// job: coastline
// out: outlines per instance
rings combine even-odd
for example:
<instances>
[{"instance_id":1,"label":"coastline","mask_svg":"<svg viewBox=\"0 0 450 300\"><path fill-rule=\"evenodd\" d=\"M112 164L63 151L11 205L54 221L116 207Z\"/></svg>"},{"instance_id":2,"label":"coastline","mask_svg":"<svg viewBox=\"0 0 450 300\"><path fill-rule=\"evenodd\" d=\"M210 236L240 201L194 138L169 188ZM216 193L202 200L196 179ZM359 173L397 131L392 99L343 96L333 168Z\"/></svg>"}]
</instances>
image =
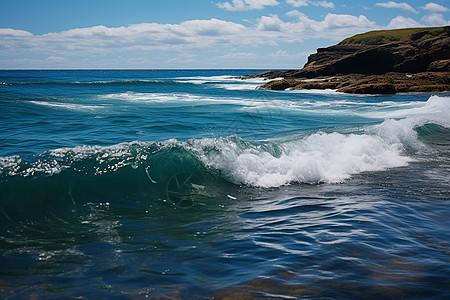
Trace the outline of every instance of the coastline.
<instances>
[{"instance_id":1,"label":"coastline","mask_svg":"<svg viewBox=\"0 0 450 300\"><path fill-rule=\"evenodd\" d=\"M369 75L357 74L341 75L326 77L320 77L312 79L300 78L286 78L271 80L258 87L258 89L275 90L306 90L317 89L319 90L332 89L338 92L353 94L388 94L407 93L430 92L443 92L450 91L450 72L423 72L418 74L396 73L390 73L382 75Z\"/></svg>"},{"instance_id":2,"label":"coastline","mask_svg":"<svg viewBox=\"0 0 450 300\"><path fill-rule=\"evenodd\" d=\"M316 53L310 55L307 62L303 68L284 71L271 70L249 75L242 76L241 79L262 78L271 80L258 88L270 90L333 89L339 92L355 94L391 94L415 92L441 92L450 91L450 26L443 27L374 31L361 34L348 38L337 44L326 48L319 48Z\"/></svg>"}]
</instances>

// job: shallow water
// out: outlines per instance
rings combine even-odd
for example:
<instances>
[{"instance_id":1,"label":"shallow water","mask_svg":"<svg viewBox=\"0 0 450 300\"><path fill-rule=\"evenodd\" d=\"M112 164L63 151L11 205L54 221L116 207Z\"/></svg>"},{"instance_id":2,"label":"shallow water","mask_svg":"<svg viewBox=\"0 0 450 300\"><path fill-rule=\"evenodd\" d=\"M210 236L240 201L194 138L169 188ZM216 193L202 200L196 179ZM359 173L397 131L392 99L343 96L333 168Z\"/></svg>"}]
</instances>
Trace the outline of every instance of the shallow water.
<instances>
[{"instance_id":1,"label":"shallow water","mask_svg":"<svg viewBox=\"0 0 450 300\"><path fill-rule=\"evenodd\" d=\"M341 298L445 298L450 296L450 262L449 257L450 167L449 94L413 94L389 96L360 96L340 94L333 91L279 92L255 90L261 80L242 81L233 77L258 70L150 71L0 71L1 128L0 141L0 292L1 298L34 297L137 298L141 297L185 299L198 298Z\"/></svg>"}]
</instances>

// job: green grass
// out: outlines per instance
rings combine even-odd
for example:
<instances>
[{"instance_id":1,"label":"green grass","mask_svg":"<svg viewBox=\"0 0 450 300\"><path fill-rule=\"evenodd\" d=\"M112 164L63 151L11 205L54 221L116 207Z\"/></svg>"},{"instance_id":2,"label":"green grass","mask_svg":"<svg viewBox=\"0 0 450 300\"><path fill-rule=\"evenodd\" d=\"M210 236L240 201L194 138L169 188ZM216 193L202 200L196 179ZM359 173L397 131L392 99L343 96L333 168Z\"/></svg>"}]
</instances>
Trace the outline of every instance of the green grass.
<instances>
[{"instance_id":1,"label":"green grass","mask_svg":"<svg viewBox=\"0 0 450 300\"><path fill-rule=\"evenodd\" d=\"M445 31L443 27L430 27L426 28L408 28L404 29L388 30L372 31L365 33L356 35L343 40L338 45L351 44L356 44L379 45L386 44L391 42L398 41L405 41L410 40L412 35L415 35L416 39L425 39L433 37Z\"/></svg>"}]
</instances>

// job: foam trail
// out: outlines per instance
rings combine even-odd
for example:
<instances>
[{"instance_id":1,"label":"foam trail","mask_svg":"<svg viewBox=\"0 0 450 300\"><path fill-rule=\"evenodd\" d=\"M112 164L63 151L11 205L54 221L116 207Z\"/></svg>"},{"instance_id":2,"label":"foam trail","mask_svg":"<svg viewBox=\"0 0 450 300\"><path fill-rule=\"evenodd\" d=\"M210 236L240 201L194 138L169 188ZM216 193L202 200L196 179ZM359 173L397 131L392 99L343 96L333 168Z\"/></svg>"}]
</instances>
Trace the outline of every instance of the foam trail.
<instances>
[{"instance_id":1,"label":"foam trail","mask_svg":"<svg viewBox=\"0 0 450 300\"><path fill-rule=\"evenodd\" d=\"M222 88L228 90L254 90L256 89L258 85L256 84L244 84L240 83L242 84L219 84L215 85L215 87Z\"/></svg>"},{"instance_id":2,"label":"foam trail","mask_svg":"<svg viewBox=\"0 0 450 300\"><path fill-rule=\"evenodd\" d=\"M243 98L216 97L210 96L204 96L179 93L181 94L171 93L147 93L125 92L124 93L108 94L98 96L98 100L116 100L129 102L146 103L176 103L180 104L187 103L190 105L197 103L201 105L208 104L232 104L242 106L250 106L248 107L265 105L266 102L262 101L248 101L247 99Z\"/></svg>"},{"instance_id":3,"label":"foam trail","mask_svg":"<svg viewBox=\"0 0 450 300\"><path fill-rule=\"evenodd\" d=\"M27 101L36 105L37 105L63 109L79 111L94 111L99 109L104 108L104 106L94 105L86 105L70 103L47 102L45 101Z\"/></svg>"},{"instance_id":4,"label":"foam trail","mask_svg":"<svg viewBox=\"0 0 450 300\"><path fill-rule=\"evenodd\" d=\"M339 92L338 93L336 89L310 89L292 90L288 89L287 91L290 93L309 94L322 94L326 95L341 94L345 94L343 93Z\"/></svg>"},{"instance_id":5,"label":"foam trail","mask_svg":"<svg viewBox=\"0 0 450 300\"><path fill-rule=\"evenodd\" d=\"M253 90L257 88L261 84L267 82L267 80L263 78L257 78L241 79L241 78L229 75L224 75L222 76L208 76L186 77L180 77L176 78L175 82L184 83L197 84L197 85L214 83L216 87L225 89L230 90Z\"/></svg>"}]
</instances>

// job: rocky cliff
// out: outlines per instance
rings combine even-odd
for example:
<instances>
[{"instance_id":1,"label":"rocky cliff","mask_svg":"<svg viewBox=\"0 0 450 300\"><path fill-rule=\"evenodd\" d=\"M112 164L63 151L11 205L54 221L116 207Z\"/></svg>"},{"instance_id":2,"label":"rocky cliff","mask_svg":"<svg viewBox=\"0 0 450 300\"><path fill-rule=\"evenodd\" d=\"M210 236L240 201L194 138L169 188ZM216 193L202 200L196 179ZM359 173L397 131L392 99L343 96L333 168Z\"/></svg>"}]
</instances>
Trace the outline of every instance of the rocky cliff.
<instances>
[{"instance_id":1,"label":"rocky cliff","mask_svg":"<svg viewBox=\"0 0 450 300\"><path fill-rule=\"evenodd\" d=\"M301 70L277 71L268 71L250 76L272 79L281 77L286 79L282 82L265 84L261 88L274 89L299 88L336 88L349 93L390 93L414 91L437 91L450 90L449 74L450 70L450 27L420 28L370 32L349 38L336 45L326 48L319 48L316 53L309 56L307 62ZM335 77L313 82L303 80L322 77ZM361 88L362 84L370 88ZM383 85L378 88L373 85ZM436 84L436 88L431 87Z\"/></svg>"}]
</instances>

